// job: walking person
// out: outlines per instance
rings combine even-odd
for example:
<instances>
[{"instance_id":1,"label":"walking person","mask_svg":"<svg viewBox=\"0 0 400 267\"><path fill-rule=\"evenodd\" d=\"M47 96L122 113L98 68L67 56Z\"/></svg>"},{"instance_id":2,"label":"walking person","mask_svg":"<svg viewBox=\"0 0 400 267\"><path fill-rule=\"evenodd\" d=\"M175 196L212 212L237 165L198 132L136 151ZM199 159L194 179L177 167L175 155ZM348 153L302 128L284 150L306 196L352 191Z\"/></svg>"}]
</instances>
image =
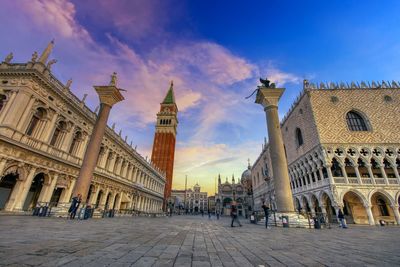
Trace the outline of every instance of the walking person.
<instances>
[{"instance_id":1,"label":"walking person","mask_svg":"<svg viewBox=\"0 0 400 267\"><path fill-rule=\"evenodd\" d=\"M262 206L263 209L265 214L265 225L268 230L268 221L270 213L270 209L269 208L265 203L265 201Z\"/></svg>"},{"instance_id":2,"label":"walking person","mask_svg":"<svg viewBox=\"0 0 400 267\"><path fill-rule=\"evenodd\" d=\"M69 213L69 217L70 219L74 219L76 215L76 213L78 209L81 202L81 194L76 195L78 196L72 198L71 206L70 207L68 211Z\"/></svg>"},{"instance_id":3,"label":"walking person","mask_svg":"<svg viewBox=\"0 0 400 267\"><path fill-rule=\"evenodd\" d=\"M233 202L231 208L231 215L232 219L231 223L231 227L234 227L234 225L233 225L235 221L237 222L240 227L242 226L238 218L238 216L236 204L237 203Z\"/></svg>"},{"instance_id":4,"label":"walking person","mask_svg":"<svg viewBox=\"0 0 400 267\"><path fill-rule=\"evenodd\" d=\"M340 208L338 212L338 216L340 223L340 227L342 227L344 229L348 228L347 227L345 219L344 214Z\"/></svg>"},{"instance_id":5,"label":"walking person","mask_svg":"<svg viewBox=\"0 0 400 267\"><path fill-rule=\"evenodd\" d=\"M216 214L217 220L219 220L220 215L220 211L218 210L217 209Z\"/></svg>"}]
</instances>

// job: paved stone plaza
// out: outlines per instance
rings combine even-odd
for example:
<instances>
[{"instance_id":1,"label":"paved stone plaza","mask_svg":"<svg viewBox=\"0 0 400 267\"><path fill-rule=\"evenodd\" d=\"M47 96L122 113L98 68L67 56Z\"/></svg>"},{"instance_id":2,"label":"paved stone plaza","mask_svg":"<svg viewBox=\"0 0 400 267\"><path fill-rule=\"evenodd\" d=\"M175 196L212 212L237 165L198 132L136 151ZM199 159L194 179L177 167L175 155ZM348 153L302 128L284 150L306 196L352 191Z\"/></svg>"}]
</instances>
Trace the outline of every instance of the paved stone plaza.
<instances>
[{"instance_id":1,"label":"paved stone plaza","mask_svg":"<svg viewBox=\"0 0 400 267\"><path fill-rule=\"evenodd\" d=\"M170 218L154 218L134 217L106 219L94 219L86 221L74 221L58 218L45 218L22 216L0 216L0 265L31 266L154 266L322 266L394 266L400 264L399 241L400 227L385 227L355 226L345 230L336 228L323 230L274 228L266 230L262 225L254 225L243 222L243 227L230 228L228 218L224 218L218 221L199 216L177 216Z\"/></svg>"}]
</instances>

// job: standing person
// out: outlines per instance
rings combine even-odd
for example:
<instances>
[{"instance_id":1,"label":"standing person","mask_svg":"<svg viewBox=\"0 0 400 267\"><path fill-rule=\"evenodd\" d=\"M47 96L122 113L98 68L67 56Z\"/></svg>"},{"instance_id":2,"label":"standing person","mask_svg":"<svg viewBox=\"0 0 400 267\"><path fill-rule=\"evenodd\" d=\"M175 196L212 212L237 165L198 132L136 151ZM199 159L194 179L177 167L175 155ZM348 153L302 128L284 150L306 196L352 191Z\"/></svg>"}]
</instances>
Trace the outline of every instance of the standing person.
<instances>
[{"instance_id":1,"label":"standing person","mask_svg":"<svg viewBox=\"0 0 400 267\"><path fill-rule=\"evenodd\" d=\"M263 209L265 214L265 225L268 230L268 221L270 213L270 209L269 208L265 203L265 201L262 206Z\"/></svg>"},{"instance_id":2,"label":"standing person","mask_svg":"<svg viewBox=\"0 0 400 267\"><path fill-rule=\"evenodd\" d=\"M340 223L340 227L345 228L343 229L347 228L347 225L346 224L344 215L341 209L340 208L338 212L338 216Z\"/></svg>"},{"instance_id":3,"label":"standing person","mask_svg":"<svg viewBox=\"0 0 400 267\"><path fill-rule=\"evenodd\" d=\"M81 194L78 194L78 196L72 198L71 207L70 205L69 211L69 215L70 219L74 219L76 215L76 213L78 209L81 202Z\"/></svg>"},{"instance_id":4,"label":"standing person","mask_svg":"<svg viewBox=\"0 0 400 267\"><path fill-rule=\"evenodd\" d=\"M233 202L231 208L231 215L232 219L231 223L231 227L234 227L233 223L236 221L240 227L242 226L238 218L237 207L236 208L236 203Z\"/></svg>"}]
</instances>

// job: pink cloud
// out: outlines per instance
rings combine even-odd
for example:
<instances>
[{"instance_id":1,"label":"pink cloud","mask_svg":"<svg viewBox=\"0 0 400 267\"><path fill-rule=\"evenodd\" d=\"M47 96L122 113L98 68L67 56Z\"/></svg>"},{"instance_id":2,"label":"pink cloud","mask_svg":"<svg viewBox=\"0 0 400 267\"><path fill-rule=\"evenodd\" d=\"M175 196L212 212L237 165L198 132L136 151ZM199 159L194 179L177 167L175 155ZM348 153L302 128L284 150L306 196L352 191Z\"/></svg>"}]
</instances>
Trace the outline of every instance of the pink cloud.
<instances>
[{"instance_id":1,"label":"pink cloud","mask_svg":"<svg viewBox=\"0 0 400 267\"><path fill-rule=\"evenodd\" d=\"M255 88L255 77L259 70L255 65L218 44L203 40L185 40L177 38L172 43L160 42L153 46L149 53L141 53L113 34L105 33L109 43L106 46L92 38L89 30L78 22L76 5L66 0L40 1L27 1L7 2L10 9L23 13L24 30L36 37L35 42L42 47L32 47L32 51L26 53L27 58L36 49L43 48L48 41L55 37L56 45L52 56L59 60L53 69L59 79L64 82L71 77L74 81L72 88L74 93L81 97L85 93L89 94L88 105L93 108L99 103L92 86L108 83L110 74L115 70L118 74L119 86L127 90L124 94L126 100L114 107L110 120L117 123L117 129L123 128L123 133L132 134L153 124L161 102L167 92L170 80L174 80L175 93L181 117L191 115L188 125L181 124L178 129L178 134L182 127L193 127L193 134L186 137L185 144L180 144L177 149L175 177L182 176L185 171L196 170L204 177L221 167L232 168L239 172L240 163L246 164L247 154L255 151L252 143L228 145L215 142L216 127L222 123L228 123L236 127L248 128L248 121L241 118L254 116L255 108L249 107L249 101L243 99L249 89ZM156 17L148 18L148 14L159 14L160 10L154 10L152 5L145 3L134 12L144 14L136 16L129 14L137 4L128 4L126 11L120 2L100 1L95 12L96 19L104 18L104 24L109 22L118 26L121 33L134 24L139 28L131 36L145 36L140 33L159 28ZM270 67L269 72L272 81L293 82L299 79L294 75ZM139 144L139 149L149 156L151 140L146 144ZM18 26L19 20L9 17L8 21L10 25ZM231 158L234 154L236 159L231 162L222 162L217 160L223 158ZM22 44L28 40L22 36L14 42ZM210 170L210 162L219 163ZM90 6L85 2L80 2L79 6ZM243 89L231 90L235 85ZM152 132L147 135L152 140Z\"/></svg>"}]
</instances>

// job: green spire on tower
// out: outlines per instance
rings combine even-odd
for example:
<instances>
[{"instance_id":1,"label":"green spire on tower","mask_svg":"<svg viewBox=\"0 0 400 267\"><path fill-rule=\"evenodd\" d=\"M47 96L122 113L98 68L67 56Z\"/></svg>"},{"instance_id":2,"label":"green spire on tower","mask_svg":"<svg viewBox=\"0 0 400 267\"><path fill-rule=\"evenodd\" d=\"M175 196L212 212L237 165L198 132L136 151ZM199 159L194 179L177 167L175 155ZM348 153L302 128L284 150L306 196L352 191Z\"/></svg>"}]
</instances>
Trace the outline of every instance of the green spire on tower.
<instances>
[{"instance_id":1,"label":"green spire on tower","mask_svg":"<svg viewBox=\"0 0 400 267\"><path fill-rule=\"evenodd\" d=\"M173 88L173 81L171 81L170 87L168 91L166 96L163 101L162 104L174 104L175 102L175 98Z\"/></svg>"}]
</instances>

